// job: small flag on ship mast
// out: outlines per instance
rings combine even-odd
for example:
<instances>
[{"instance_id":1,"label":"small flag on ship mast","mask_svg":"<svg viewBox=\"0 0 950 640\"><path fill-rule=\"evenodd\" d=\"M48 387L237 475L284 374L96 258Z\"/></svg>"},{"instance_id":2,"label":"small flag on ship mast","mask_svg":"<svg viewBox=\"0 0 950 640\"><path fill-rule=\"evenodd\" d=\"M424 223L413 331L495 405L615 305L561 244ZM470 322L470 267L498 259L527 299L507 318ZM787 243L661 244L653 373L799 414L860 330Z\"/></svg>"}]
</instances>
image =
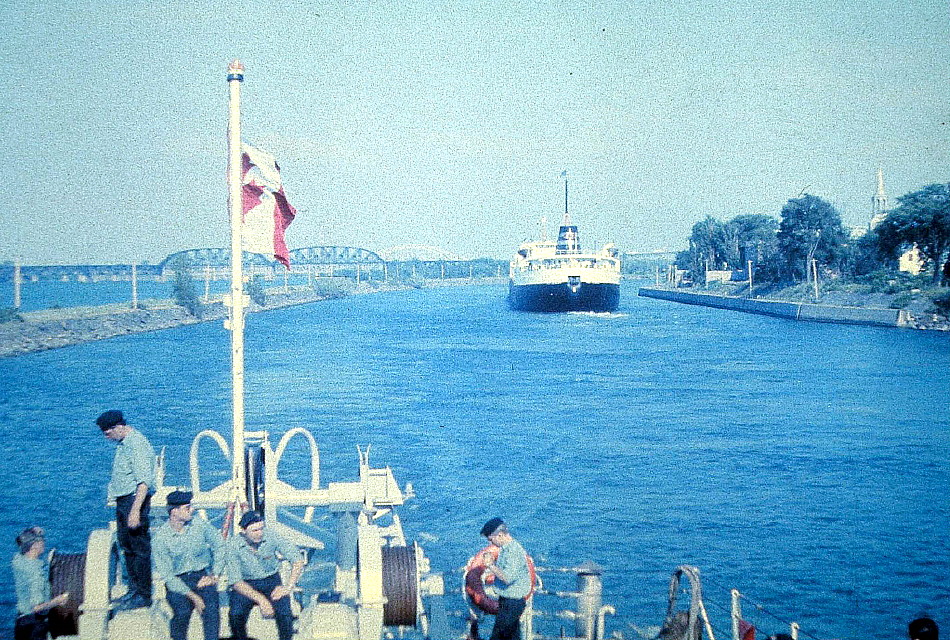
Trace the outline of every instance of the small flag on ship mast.
<instances>
[{"instance_id":1,"label":"small flag on ship mast","mask_svg":"<svg viewBox=\"0 0 950 640\"><path fill-rule=\"evenodd\" d=\"M295 217L296 211L287 200L282 184L277 163L273 155L247 144L242 144L242 189L243 223L242 242L244 251L271 255L289 269L290 265L289 254L284 238L285 231Z\"/></svg>"}]
</instances>

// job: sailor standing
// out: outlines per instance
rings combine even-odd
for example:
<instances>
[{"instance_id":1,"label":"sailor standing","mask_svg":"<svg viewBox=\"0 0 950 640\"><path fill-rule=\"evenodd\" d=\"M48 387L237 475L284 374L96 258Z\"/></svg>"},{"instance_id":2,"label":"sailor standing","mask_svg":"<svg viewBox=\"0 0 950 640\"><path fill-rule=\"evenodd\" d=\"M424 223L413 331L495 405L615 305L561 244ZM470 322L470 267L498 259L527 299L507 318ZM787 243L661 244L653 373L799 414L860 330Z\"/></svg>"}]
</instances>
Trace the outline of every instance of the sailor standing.
<instances>
[{"instance_id":1,"label":"sailor standing","mask_svg":"<svg viewBox=\"0 0 950 640\"><path fill-rule=\"evenodd\" d=\"M513 538L503 520L496 517L485 523L480 533L488 539L490 543L499 549L497 561L493 560L492 554L486 552L483 557L485 563L484 576L494 575L499 595L499 606L490 640L520 640L520 618L526 607L526 600L531 591L532 584L526 551L517 540Z\"/></svg>"},{"instance_id":2,"label":"sailor standing","mask_svg":"<svg viewBox=\"0 0 950 640\"><path fill-rule=\"evenodd\" d=\"M116 502L117 539L124 554L130 585L128 593L114 606L114 610L134 609L151 605L152 586L151 549L149 531L149 511L151 495L155 492L155 451L144 435L126 423L121 410L108 410L95 420L105 437L117 443L110 481L108 487L108 497Z\"/></svg>"},{"instance_id":3,"label":"sailor standing","mask_svg":"<svg viewBox=\"0 0 950 640\"><path fill-rule=\"evenodd\" d=\"M165 583L167 600L173 612L170 627L171 640L185 640L193 609L197 611L202 619L205 640L215 640L219 639L220 617L218 583L225 566L224 542L220 533L202 518L194 518L191 502L193 496L192 492L175 490L167 497L168 520L154 532L152 542L152 554L156 573Z\"/></svg>"},{"instance_id":4,"label":"sailor standing","mask_svg":"<svg viewBox=\"0 0 950 640\"><path fill-rule=\"evenodd\" d=\"M23 531L16 539L19 550L12 559L12 567L15 584L18 616L16 620L14 634L15 640L46 640L48 628L47 614L51 608L65 604L69 596L68 592L51 599L51 587L48 579L49 571L45 561L41 557L45 550L44 532L40 527L34 526Z\"/></svg>"},{"instance_id":5,"label":"sailor standing","mask_svg":"<svg viewBox=\"0 0 950 640\"><path fill-rule=\"evenodd\" d=\"M254 510L243 515L239 523L242 530L241 534L231 539L229 546L227 574L231 585L229 620L233 640L247 640L247 620L252 608L257 604L265 618L275 617L279 640L291 640L293 633L293 617L291 609L290 595L301 575L304 565L304 558L296 546L280 537L277 532L266 528L262 515ZM293 563L287 586L283 585L278 570L281 559Z\"/></svg>"}]
</instances>

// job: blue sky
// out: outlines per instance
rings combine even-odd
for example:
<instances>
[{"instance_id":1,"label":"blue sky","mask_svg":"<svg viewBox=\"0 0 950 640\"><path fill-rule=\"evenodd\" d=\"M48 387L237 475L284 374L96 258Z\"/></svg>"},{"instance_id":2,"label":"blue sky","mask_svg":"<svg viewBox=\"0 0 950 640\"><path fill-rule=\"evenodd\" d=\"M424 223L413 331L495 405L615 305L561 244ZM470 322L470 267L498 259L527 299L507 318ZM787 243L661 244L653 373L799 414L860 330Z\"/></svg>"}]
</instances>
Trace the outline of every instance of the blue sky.
<instances>
[{"instance_id":1,"label":"blue sky","mask_svg":"<svg viewBox=\"0 0 950 640\"><path fill-rule=\"evenodd\" d=\"M625 251L684 248L693 223L708 214L724 220L746 212L778 215L784 202L804 189L834 202L848 225L867 224L878 166L891 198L950 177L950 12L944 2L770 0L706 2L626 1L613 2L259 2L253 3L21 2L0 7L5 36L0 41L0 117L7 160L0 169L5 207L0 233L0 261L21 257L26 264L155 262L177 249L227 245L226 164L227 62L240 57L247 69L243 90L243 138L277 155L288 196L300 212L287 237L290 248L326 244L359 246L378 251L404 244L436 245L463 257L508 257L519 242L535 236L542 215L554 226L564 205L560 172L569 172L572 214L586 243L612 241Z\"/></svg>"}]
</instances>

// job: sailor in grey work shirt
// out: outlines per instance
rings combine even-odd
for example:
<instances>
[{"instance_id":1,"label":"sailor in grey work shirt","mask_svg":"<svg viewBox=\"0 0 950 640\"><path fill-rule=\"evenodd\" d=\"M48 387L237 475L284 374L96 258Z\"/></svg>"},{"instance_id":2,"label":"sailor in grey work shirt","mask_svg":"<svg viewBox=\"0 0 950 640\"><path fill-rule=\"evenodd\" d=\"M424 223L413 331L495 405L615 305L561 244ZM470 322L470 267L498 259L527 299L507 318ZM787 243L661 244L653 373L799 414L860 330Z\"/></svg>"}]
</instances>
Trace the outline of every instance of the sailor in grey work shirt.
<instances>
[{"instance_id":1,"label":"sailor in grey work shirt","mask_svg":"<svg viewBox=\"0 0 950 640\"><path fill-rule=\"evenodd\" d=\"M217 585L225 566L224 542L221 533L202 518L194 518L191 502L193 496L192 492L176 490L170 493L166 501L170 518L154 532L152 539L152 553L155 571L165 583L167 601L173 611L170 627L171 640L185 640L193 609L197 610L202 619L205 640L218 640L220 624L219 595Z\"/></svg>"},{"instance_id":2,"label":"sailor in grey work shirt","mask_svg":"<svg viewBox=\"0 0 950 640\"><path fill-rule=\"evenodd\" d=\"M151 605L152 586L151 553L149 530L149 515L150 499L155 490L155 451L144 435L126 423L121 411L110 410L101 414L96 421L106 438L117 443L110 481L108 487L108 497L116 502L117 539L124 554L130 584L128 593L113 606L113 610L132 609Z\"/></svg>"},{"instance_id":3,"label":"sailor in grey work shirt","mask_svg":"<svg viewBox=\"0 0 950 640\"><path fill-rule=\"evenodd\" d=\"M301 575L304 565L303 555L295 545L286 541L273 530L266 528L263 517L259 512L251 511L243 515L239 523L243 532L229 541L227 574L231 585L229 619L233 640L247 640L246 626L248 617L253 606L260 606L263 617L275 617L279 640L290 640L293 634L293 617L290 604L290 595ZM281 559L293 563L287 586L283 585L278 570Z\"/></svg>"},{"instance_id":4,"label":"sailor in grey work shirt","mask_svg":"<svg viewBox=\"0 0 950 640\"><path fill-rule=\"evenodd\" d=\"M499 597L499 606L490 640L521 640L520 619L526 607L526 601L530 596L532 589L532 581L526 552L520 544L509 532L507 526L501 518L495 517L486 522L481 531L481 535L485 536L492 545L499 548L497 562L487 552L484 557L485 567L484 575L494 575Z\"/></svg>"},{"instance_id":5,"label":"sailor in grey work shirt","mask_svg":"<svg viewBox=\"0 0 950 640\"><path fill-rule=\"evenodd\" d=\"M48 628L47 614L53 607L64 605L68 600L69 596L68 592L51 599L51 586L49 580L49 567L42 557L45 551L45 536L43 530L37 526L26 528L15 540L19 549L12 559L12 568L15 584L18 616L15 623L14 632L14 640L46 640Z\"/></svg>"}]
</instances>

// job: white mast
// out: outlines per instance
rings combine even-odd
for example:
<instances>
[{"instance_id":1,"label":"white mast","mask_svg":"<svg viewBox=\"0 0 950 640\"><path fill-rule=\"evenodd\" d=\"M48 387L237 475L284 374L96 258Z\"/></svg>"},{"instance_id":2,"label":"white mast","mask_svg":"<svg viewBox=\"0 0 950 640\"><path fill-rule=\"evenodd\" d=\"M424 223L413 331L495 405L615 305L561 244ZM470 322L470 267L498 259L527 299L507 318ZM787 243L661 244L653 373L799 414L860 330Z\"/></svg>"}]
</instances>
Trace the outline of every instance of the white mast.
<instances>
[{"instance_id":1,"label":"white mast","mask_svg":"<svg viewBox=\"0 0 950 640\"><path fill-rule=\"evenodd\" d=\"M239 500L244 500L246 495L245 475L244 414L244 302L242 264L242 159L240 121L240 90L243 79L244 68L240 61L235 59L229 65L227 79L229 87L228 159L228 196L231 226L231 277L229 326L231 336L233 431L232 460L232 480Z\"/></svg>"}]
</instances>

